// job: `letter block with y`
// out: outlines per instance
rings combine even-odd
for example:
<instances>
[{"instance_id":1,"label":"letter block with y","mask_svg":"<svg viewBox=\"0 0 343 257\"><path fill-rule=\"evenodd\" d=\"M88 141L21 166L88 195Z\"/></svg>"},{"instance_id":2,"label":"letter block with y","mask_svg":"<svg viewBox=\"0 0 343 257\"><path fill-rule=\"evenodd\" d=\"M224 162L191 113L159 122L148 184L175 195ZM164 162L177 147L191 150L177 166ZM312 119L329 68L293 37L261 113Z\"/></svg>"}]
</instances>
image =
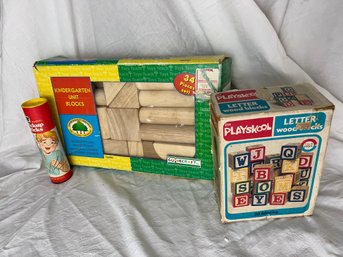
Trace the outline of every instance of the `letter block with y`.
<instances>
[{"instance_id":1,"label":"letter block with y","mask_svg":"<svg viewBox=\"0 0 343 257\"><path fill-rule=\"evenodd\" d=\"M249 153L244 151L245 152L240 152L229 154L228 155L229 163L229 167L231 167L233 169L238 169L242 168L249 167L249 161L250 163L249 157Z\"/></svg>"},{"instance_id":2,"label":"letter block with y","mask_svg":"<svg viewBox=\"0 0 343 257\"><path fill-rule=\"evenodd\" d=\"M252 195L252 200L251 205L254 206L262 206L267 205L268 201L268 196L269 194L265 193L267 194L256 194Z\"/></svg>"}]
</instances>

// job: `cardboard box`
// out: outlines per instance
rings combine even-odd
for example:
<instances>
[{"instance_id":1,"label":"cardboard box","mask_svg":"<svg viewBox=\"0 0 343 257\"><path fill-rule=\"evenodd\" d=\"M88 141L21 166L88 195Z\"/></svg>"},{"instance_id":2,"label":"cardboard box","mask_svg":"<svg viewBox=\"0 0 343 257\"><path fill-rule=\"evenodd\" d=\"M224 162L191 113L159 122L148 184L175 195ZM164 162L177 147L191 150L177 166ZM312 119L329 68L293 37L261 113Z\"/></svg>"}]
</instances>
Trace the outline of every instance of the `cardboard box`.
<instances>
[{"instance_id":1,"label":"cardboard box","mask_svg":"<svg viewBox=\"0 0 343 257\"><path fill-rule=\"evenodd\" d=\"M213 128L213 144L215 159L215 178L222 223L254 219L273 218L308 215L312 214L317 196L334 106L311 85L295 85L293 86L281 86L257 89L235 90L214 94L211 99L211 120Z\"/></svg>"},{"instance_id":2,"label":"cardboard box","mask_svg":"<svg viewBox=\"0 0 343 257\"><path fill-rule=\"evenodd\" d=\"M231 58L222 56L206 56L171 59L127 60L76 60L52 59L35 62L34 69L40 96L48 99L64 143L71 164L134 171L147 172L192 178L213 179L213 166L211 144L209 101L211 92L218 91L230 86L230 76Z\"/></svg>"}]
</instances>

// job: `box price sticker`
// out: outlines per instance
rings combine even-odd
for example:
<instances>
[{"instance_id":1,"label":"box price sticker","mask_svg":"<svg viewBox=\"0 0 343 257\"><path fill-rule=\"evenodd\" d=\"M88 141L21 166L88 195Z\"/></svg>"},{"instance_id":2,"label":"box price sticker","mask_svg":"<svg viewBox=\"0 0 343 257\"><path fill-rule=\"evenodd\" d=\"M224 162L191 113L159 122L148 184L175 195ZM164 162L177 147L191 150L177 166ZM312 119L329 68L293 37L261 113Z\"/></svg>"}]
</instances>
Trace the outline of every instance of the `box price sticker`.
<instances>
[{"instance_id":1,"label":"box price sticker","mask_svg":"<svg viewBox=\"0 0 343 257\"><path fill-rule=\"evenodd\" d=\"M177 75L174 80L174 85L178 92L182 93L181 94L190 96L194 95L195 89L195 77L193 74L187 73L183 73L178 75Z\"/></svg>"}]
</instances>

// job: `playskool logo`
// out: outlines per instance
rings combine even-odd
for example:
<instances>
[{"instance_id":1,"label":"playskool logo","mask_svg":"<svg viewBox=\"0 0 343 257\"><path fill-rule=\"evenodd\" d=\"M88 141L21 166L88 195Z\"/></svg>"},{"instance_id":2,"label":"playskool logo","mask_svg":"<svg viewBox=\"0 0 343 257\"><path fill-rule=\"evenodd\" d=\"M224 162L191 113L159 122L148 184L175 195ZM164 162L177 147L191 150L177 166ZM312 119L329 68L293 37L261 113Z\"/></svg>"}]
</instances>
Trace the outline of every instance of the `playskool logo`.
<instances>
[{"instance_id":1,"label":"playskool logo","mask_svg":"<svg viewBox=\"0 0 343 257\"><path fill-rule=\"evenodd\" d=\"M258 98L256 95L256 90L252 89L248 90L239 90L227 92L216 94L216 98L219 104L220 103L227 102L231 102L247 100L258 99Z\"/></svg>"},{"instance_id":2,"label":"playskool logo","mask_svg":"<svg viewBox=\"0 0 343 257\"><path fill-rule=\"evenodd\" d=\"M225 141L231 141L245 139L257 138L268 137L272 136L273 118L269 117L267 118L254 119L235 121L231 121L224 124L223 129L223 133Z\"/></svg>"}]
</instances>

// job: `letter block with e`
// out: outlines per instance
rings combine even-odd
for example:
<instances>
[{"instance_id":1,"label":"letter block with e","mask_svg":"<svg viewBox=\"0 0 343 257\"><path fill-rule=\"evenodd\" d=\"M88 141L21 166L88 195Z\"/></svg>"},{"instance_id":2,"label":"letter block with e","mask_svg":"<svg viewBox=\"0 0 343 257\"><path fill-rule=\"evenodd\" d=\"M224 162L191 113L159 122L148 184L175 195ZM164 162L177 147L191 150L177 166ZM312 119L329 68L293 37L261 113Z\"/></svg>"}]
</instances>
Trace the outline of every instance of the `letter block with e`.
<instances>
[{"instance_id":1,"label":"letter block with e","mask_svg":"<svg viewBox=\"0 0 343 257\"><path fill-rule=\"evenodd\" d=\"M298 172L299 162L299 158L295 160L283 160L282 162L282 166L281 170L283 174L286 173L294 173Z\"/></svg>"},{"instance_id":2,"label":"letter block with e","mask_svg":"<svg viewBox=\"0 0 343 257\"><path fill-rule=\"evenodd\" d=\"M229 163L229 167L231 167L233 169L238 169L242 168L249 167L249 153L244 151L245 152L240 152L229 154L228 155Z\"/></svg>"},{"instance_id":3,"label":"letter block with e","mask_svg":"<svg viewBox=\"0 0 343 257\"><path fill-rule=\"evenodd\" d=\"M243 182L232 183L232 191L233 191L235 195L241 194L245 194L250 193L251 187L251 182L249 181L241 181Z\"/></svg>"},{"instance_id":4,"label":"letter block with e","mask_svg":"<svg viewBox=\"0 0 343 257\"><path fill-rule=\"evenodd\" d=\"M306 200L308 192L309 187L307 186L294 186L290 192L289 191L288 200L290 202L304 202Z\"/></svg>"},{"instance_id":5,"label":"letter block with e","mask_svg":"<svg viewBox=\"0 0 343 257\"><path fill-rule=\"evenodd\" d=\"M291 174L287 174L289 175L279 176L275 177L274 182L274 188L273 192L276 193L281 193L285 192L285 193L290 191L292 187L293 179L293 175Z\"/></svg>"},{"instance_id":6,"label":"letter block with e","mask_svg":"<svg viewBox=\"0 0 343 257\"><path fill-rule=\"evenodd\" d=\"M246 151L250 152L249 153L250 158L249 161L252 162L260 161L264 161L265 156L265 152L266 148L264 145L254 145L246 147Z\"/></svg>"},{"instance_id":7,"label":"letter block with e","mask_svg":"<svg viewBox=\"0 0 343 257\"><path fill-rule=\"evenodd\" d=\"M287 194L285 193L271 193L270 195L270 199L269 201L270 205L285 205L287 198L286 200Z\"/></svg>"},{"instance_id":8,"label":"letter block with e","mask_svg":"<svg viewBox=\"0 0 343 257\"><path fill-rule=\"evenodd\" d=\"M252 195L252 199L251 204L253 206L262 206L267 205L268 201L268 196L269 194L265 193L267 194L256 194Z\"/></svg>"},{"instance_id":9,"label":"letter block with e","mask_svg":"<svg viewBox=\"0 0 343 257\"><path fill-rule=\"evenodd\" d=\"M301 144L288 144L281 147L281 159L284 160L295 160L300 156L301 152Z\"/></svg>"},{"instance_id":10,"label":"letter block with e","mask_svg":"<svg viewBox=\"0 0 343 257\"><path fill-rule=\"evenodd\" d=\"M234 195L233 198L233 207L240 207L249 206L250 204L250 194L244 194L240 195Z\"/></svg>"},{"instance_id":11,"label":"letter block with e","mask_svg":"<svg viewBox=\"0 0 343 257\"><path fill-rule=\"evenodd\" d=\"M260 165L255 165L253 169L253 181L256 182L261 181L265 181L273 179L273 173L274 175L273 169L273 165L271 164L258 164Z\"/></svg>"}]
</instances>

